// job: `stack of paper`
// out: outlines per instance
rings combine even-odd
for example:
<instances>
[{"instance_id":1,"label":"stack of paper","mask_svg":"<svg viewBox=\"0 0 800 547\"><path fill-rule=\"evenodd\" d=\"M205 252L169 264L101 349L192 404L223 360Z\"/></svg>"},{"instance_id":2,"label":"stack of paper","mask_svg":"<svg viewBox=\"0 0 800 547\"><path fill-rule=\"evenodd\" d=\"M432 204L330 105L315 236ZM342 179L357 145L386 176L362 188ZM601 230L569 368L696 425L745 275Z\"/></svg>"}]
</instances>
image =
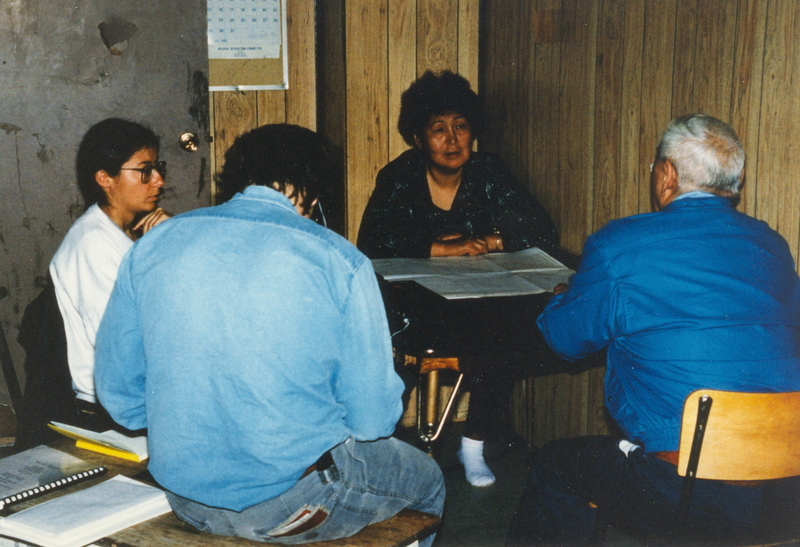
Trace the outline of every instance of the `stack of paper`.
<instances>
[{"instance_id":1,"label":"stack of paper","mask_svg":"<svg viewBox=\"0 0 800 547\"><path fill-rule=\"evenodd\" d=\"M162 490L119 475L92 487L45 502L0 520L0 534L46 547L79 547L144 521L166 513L171 510L165 494Z\"/></svg>"},{"instance_id":2,"label":"stack of paper","mask_svg":"<svg viewBox=\"0 0 800 547\"><path fill-rule=\"evenodd\" d=\"M512 253L498 253L469 257L446 257L419 259L400 258L372 260L374 270L386 280L411 280L448 299L475 298L535 294L551 291L558 283L567 283L574 272L538 247Z\"/></svg>"},{"instance_id":3,"label":"stack of paper","mask_svg":"<svg viewBox=\"0 0 800 547\"><path fill-rule=\"evenodd\" d=\"M9 506L99 475L107 471L104 466L95 466L61 451L42 445L2 459L0 463L0 510Z\"/></svg>"},{"instance_id":4,"label":"stack of paper","mask_svg":"<svg viewBox=\"0 0 800 547\"><path fill-rule=\"evenodd\" d=\"M111 430L100 433L57 422L50 422L49 427L65 436L75 439L77 447L113 456L138 462L142 462L148 458L147 440L146 436L128 437L118 432Z\"/></svg>"}]
</instances>

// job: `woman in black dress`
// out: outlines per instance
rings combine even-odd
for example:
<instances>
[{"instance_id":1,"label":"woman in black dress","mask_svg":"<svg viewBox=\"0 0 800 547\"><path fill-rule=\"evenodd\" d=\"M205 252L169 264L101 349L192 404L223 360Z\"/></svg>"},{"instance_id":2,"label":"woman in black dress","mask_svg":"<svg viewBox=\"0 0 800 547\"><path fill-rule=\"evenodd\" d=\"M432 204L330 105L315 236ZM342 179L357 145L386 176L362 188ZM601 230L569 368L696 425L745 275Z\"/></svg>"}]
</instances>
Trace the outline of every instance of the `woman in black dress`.
<instances>
[{"instance_id":1,"label":"woman in black dress","mask_svg":"<svg viewBox=\"0 0 800 547\"><path fill-rule=\"evenodd\" d=\"M376 186L365 211L358 235L358 246L369 258L469 256L501 251L512 252L536 246L546 249L556 247L558 239L556 229L549 215L533 196L517 182L499 156L472 151L473 144L483 128L483 114L479 97L471 90L469 82L459 75L446 71L437 75L427 71L402 94L398 130L411 147L383 168L377 176ZM467 478L475 487L494 484L495 478L483 459L483 441L507 407L514 376L506 371L490 371L480 362L466 371L471 391L470 406L459 458L465 468Z\"/></svg>"}]
</instances>

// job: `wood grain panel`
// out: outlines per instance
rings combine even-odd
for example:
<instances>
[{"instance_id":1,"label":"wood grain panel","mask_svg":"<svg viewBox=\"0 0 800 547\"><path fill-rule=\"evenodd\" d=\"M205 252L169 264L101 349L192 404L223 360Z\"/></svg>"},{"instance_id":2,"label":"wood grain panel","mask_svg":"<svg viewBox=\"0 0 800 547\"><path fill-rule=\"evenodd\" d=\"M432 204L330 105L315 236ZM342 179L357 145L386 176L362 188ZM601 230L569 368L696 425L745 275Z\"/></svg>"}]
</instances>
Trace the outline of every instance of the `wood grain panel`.
<instances>
[{"instance_id":1,"label":"wood grain panel","mask_svg":"<svg viewBox=\"0 0 800 547\"><path fill-rule=\"evenodd\" d=\"M557 375L557 390L558 398L555 407L557 413L553 431L554 438L565 438L586 435L587 411L588 376L584 373L575 375L569 374Z\"/></svg>"},{"instance_id":2,"label":"wood grain panel","mask_svg":"<svg viewBox=\"0 0 800 547\"><path fill-rule=\"evenodd\" d=\"M504 53L508 58L508 62L503 64L503 71L500 81L496 83L504 87L506 115L515 118L521 122L509 125L506 130L498 134L496 140L500 143L499 150L504 159L509 165L516 177L521 178L526 171L529 155L523 143L527 136L525 120L531 119L531 113L527 110L528 102L523 100L525 92L523 88L524 83L523 74L519 67L527 64L524 59L527 53L523 48L522 41L526 29L515 29L515 21L519 21L524 9L523 3L517 3L504 10L502 22L503 28L515 30L508 30L508 37L505 42Z\"/></svg>"},{"instance_id":3,"label":"wood grain panel","mask_svg":"<svg viewBox=\"0 0 800 547\"><path fill-rule=\"evenodd\" d=\"M317 3L316 20L317 48L317 61L321 67L318 71L318 104L316 105L318 113L318 128L331 142L335 146L343 151L345 146L346 92L346 68L344 15L345 11L344 0L325 0Z\"/></svg>"},{"instance_id":4,"label":"wood grain panel","mask_svg":"<svg viewBox=\"0 0 800 547\"><path fill-rule=\"evenodd\" d=\"M623 74L623 42L625 14L624 0L604 0L599 2L597 44L597 72L595 92L594 169L594 221L590 231L593 232L605 225L609 220L619 217L619 196L621 129L621 106Z\"/></svg>"},{"instance_id":5,"label":"wood grain panel","mask_svg":"<svg viewBox=\"0 0 800 547\"><path fill-rule=\"evenodd\" d=\"M213 93L214 139L213 144L214 164L217 171L224 165L224 154L237 137L257 126L257 95L255 91L247 92L225 91ZM212 179L212 195L216 195L216 186Z\"/></svg>"},{"instance_id":6,"label":"wood grain panel","mask_svg":"<svg viewBox=\"0 0 800 547\"><path fill-rule=\"evenodd\" d=\"M740 0L737 21L735 56L731 102L731 123L744 143L746 155L746 166L745 183L739 208L751 216L755 215L757 206L756 192L759 157L758 151L763 63L767 7L767 3L759 0Z\"/></svg>"},{"instance_id":7,"label":"wood grain panel","mask_svg":"<svg viewBox=\"0 0 800 547\"><path fill-rule=\"evenodd\" d=\"M513 113L512 87L509 83L510 66L515 62L517 42L516 38L509 40L487 40L481 51L482 58L491 59L484 77L485 85L482 90L486 97L485 106L487 117L487 130L482 137L481 146L485 145L487 150L500 154L514 169L513 156L509 157L508 151L519 152L514 150L509 139L505 138L507 132L512 130L515 124L511 123L498 124L502 119L505 123L517 117ZM515 5L504 5L502 9L487 10L484 14L484 29L487 34L492 35L509 28L514 19L509 15L515 11ZM512 55L511 48L515 48Z\"/></svg>"},{"instance_id":8,"label":"wood grain panel","mask_svg":"<svg viewBox=\"0 0 800 547\"><path fill-rule=\"evenodd\" d=\"M682 0L677 3L675 18L674 65L672 82L672 105L671 118L695 111L695 74L698 34L698 0Z\"/></svg>"},{"instance_id":9,"label":"wood grain panel","mask_svg":"<svg viewBox=\"0 0 800 547\"><path fill-rule=\"evenodd\" d=\"M479 54L479 26L480 0L458 0L458 25L457 38L458 42L456 71L470 81L473 90L477 93L479 84L478 62Z\"/></svg>"},{"instance_id":10,"label":"wood grain panel","mask_svg":"<svg viewBox=\"0 0 800 547\"><path fill-rule=\"evenodd\" d=\"M388 40L387 5L385 1L367 0L348 1L345 15L346 35L345 39L347 90L346 138L347 158L347 205L346 234L351 241L355 240L363 211L373 187L376 174L388 161L388 137L390 122L388 118L388 61L386 52Z\"/></svg>"},{"instance_id":11,"label":"wood grain panel","mask_svg":"<svg viewBox=\"0 0 800 547\"><path fill-rule=\"evenodd\" d=\"M561 120L558 91L560 87L561 69L561 43L538 43L530 46L532 53L528 58L528 72L531 76L522 84L527 91L526 98L529 112L527 150L532 155L531 172L528 178L530 189L550 214L559 230L560 236L563 240L564 229L561 215L563 195L562 188L562 181L559 175L560 155L557 136ZM561 2L557 0L539 0L532 5L537 10L553 10L561 14Z\"/></svg>"},{"instance_id":12,"label":"wood grain panel","mask_svg":"<svg viewBox=\"0 0 800 547\"><path fill-rule=\"evenodd\" d=\"M535 72L536 62L534 34L527 25L522 25L518 32L517 40L518 46L518 59L516 64L515 101L517 112L517 118L521 121L516 130L515 145L518 149L516 157L517 164L515 171L520 183L525 186L536 196L536 190L532 182L534 178L534 158L536 151L530 144L533 136L536 123L535 118L535 103L533 96L526 87L533 81ZM537 10L533 2L520 3L515 15L522 21L534 21L541 12Z\"/></svg>"},{"instance_id":13,"label":"wood grain panel","mask_svg":"<svg viewBox=\"0 0 800 547\"><path fill-rule=\"evenodd\" d=\"M620 147L619 216L624 217L641 212L640 197L641 192L649 193L649 173L647 169L648 162L642 163L639 150L641 138L644 41L645 13L645 0L628 0L626 3L623 41L623 64L621 98L621 122Z\"/></svg>"},{"instance_id":14,"label":"wood grain panel","mask_svg":"<svg viewBox=\"0 0 800 547\"><path fill-rule=\"evenodd\" d=\"M287 107L286 100L286 91L282 90L263 90L257 92L257 126L261 126L266 124L287 123L286 114Z\"/></svg>"},{"instance_id":15,"label":"wood grain panel","mask_svg":"<svg viewBox=\"0 0 800 547\"><path fill-rule=\"evenodd\" d=\"M579 0L565 0L563 4L564 13L569 15L563 23L561 79L559 93L561 116L558 135L560 176L566 183L562 188L564 195L559 214L562 220L561 245L571 251L579 253L592 225L593 215L591 208L592 194L594 107L596 33L598 4L594 2L588 4Z\"/></svg>"},{"instance_id":16,"label":"wood grain panel","mask_svg":"<svg viewBox=\"0 0 800 547\"><path fill-rule=\"evenodd\" d=\"M458 0L416 0L417 6L417 68L419 76L426 70L432 70L436 72L447 69L454 71L458 69Z\"/></svg>"},{"instance_id":17,"label":"wood grain panel","mask_svg":"<svg viewBox=\"0 0 800 547\"><path fill-rule=\"evenodd\" d=\"M417 22L416 3L405 0L389 0L388 35L388 78L389 130L389 158L393 159L408 148L396 128L397 121L399 117L401 95L417 77L417 70L416 66L417 58Z\"/></svg>"},{"instance_id":18,"label":"wood grain panel","mask_svg":"<svg viewBox=\"0 0 800 547\"><path fill-rule=\"evenodd\" d=\"M533 425L534 436L528 440L531 445L540 446L556 438L555 431L555 425L560 418L561 412L557 405L560 401L566 399L556 391L562 374L535 378L534 396L531 402L535 404L534 408Z\"/></svg>"},{"instance_id":19,"label":"wood grain panel","mask_svg":"<svg viewBox=\"0 0 800 547\"><path fill-rule=\"evenodd\" d=\"M800 167L800 140L796 139L800 131L800 96L797 91L800 80L800 35L797 30L800 23L800 3L788 1L777 1L769 4L764 55L764 80L761 97L763 102L760 129L757 198L756 216L766 221L786 238L796 259L798 255L798 215L800 186L797 182L797 174Z\"/></svg>"},{"instance_id":20,"label":"wood grain panel","mask_svg":"<svg viewBox=\"0 0 800 547\"><path fill-rule=\"evenodd\" d=\"M703 112L730 123L730 106L734 61L737 2L720 2L713 0L700 0L698 7L698 19L697 48L695 54L695 102L692 106L691 111Z\"/></svg>"},{"instance_id":21,"label":"wood grain panel","mask_svg":"<svg viewBox=\"0 0 800 547\"><path fill-rule=\"evenodd\" d=\"M289 62L289 87L286 91L286 122L315 130L317 126L316 94L315 31L315 0L290 0L287 4L287 45Z\"/></svg>"},{"instance_id":22,"label":"wood grain panel","mask_svg":"<svg viewBox=\"0 0 800 547\"><path fill-rule=\"evenodd\" d=\"M676 4L675 0L650 0L645 3L645 14L644 43L642 69L642 112L640 130L639 163L642 168L641 173L638 212L648 211L650 206L649 183L649 173L646 168L653 161L656 145L665 127L672 117L671 111L673 64L675 37L675 22Z\"/></svg>"}]
</instances>

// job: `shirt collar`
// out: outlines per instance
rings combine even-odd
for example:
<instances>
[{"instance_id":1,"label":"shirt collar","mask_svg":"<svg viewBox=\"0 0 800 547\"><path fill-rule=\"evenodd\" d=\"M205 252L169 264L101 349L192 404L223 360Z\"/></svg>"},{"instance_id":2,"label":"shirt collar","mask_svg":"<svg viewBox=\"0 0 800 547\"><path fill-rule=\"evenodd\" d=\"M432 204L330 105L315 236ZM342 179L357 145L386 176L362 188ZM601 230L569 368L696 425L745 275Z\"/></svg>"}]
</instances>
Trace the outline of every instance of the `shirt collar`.
<instances>
[{"instance_id":1,"label":"shirt collar","mask_svg":"<svg viewBox=\"0 0 800 547\"><path fill-rule=\"evenodd\" d=\"M260 185L250 185L244 189L241 193L234 196L243 199L251 199L265 201L288 208L295 212L294 206L289 198L280 192L272 188Z\"/></svg>"},{"instance_id":2,"label":"shirt collar","mask_svg":"<svg viewBox=\"0 0 800 547\"><path fill-rule=\"evenodd\" d=\"M699 191L691 191L679 195L672 201L676 201L687 198L701 198L718 197L714 194L709 192Z\"/></svg>"}]
</instances>

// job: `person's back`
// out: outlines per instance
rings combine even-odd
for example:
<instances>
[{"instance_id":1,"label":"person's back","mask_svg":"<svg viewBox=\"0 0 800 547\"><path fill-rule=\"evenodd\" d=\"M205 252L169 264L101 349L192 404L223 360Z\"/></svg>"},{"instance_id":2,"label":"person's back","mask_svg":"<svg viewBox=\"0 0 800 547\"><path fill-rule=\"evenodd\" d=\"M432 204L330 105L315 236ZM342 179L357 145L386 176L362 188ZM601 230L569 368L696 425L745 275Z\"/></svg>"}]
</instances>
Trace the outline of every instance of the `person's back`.
<instances>
[{"instance_id":1,"label":"person's back","mask_svg":"<svg viewBox=\"0 0 800 547\"><path fill-rule=\"evenodd\" d=\"M380 343L363 348L353 329L360 326L347 322L346 308L365 293L364 279L373 274L365 257L340 237L276 202L277 191L253 186L224 205L179 215L136 246L128 260L126 278L135 284L136 304L142 315L147 356L148 420L149 441L153 458L149 468L156 479L172 491L210 505L242 509L253 495L265 499L283 492L327 449L344 441L351 433L360 439L390 435L401 413L399 378L372 364L385 361L391 350L388 336L375 339ZM358 406L346 406L337 400L338 389L359 391ZM360 319L382 325L386 318L377 315Z\"/></svg>"},{"instance_id":2,"label":"person's back","mask_svg":"<svg viewBox=\"0 0 800 547\"><path fill-rule=\"evenodd\" d=\"M125 258L98 335L96 380L99 398L114 419L130 428L147 426L151 474L167 491L174 513L197 528L213 533L279 542L300 543L348 536L372 522L384 520L405 507L441 514L444 492L440 470L425 454L390 437L401 414L402 383L394 371L387 321L374 272L368 259L346 240L308 219L319 191L320 139L312 131L294 126L279 125L262 127L240 138L227 155L220 183L229 191L225 204L180 215L144 236ZM293 520L305 506L310 516L301 527Z\"/></svg>"},{"instance_id":3,"label":"person's back","mask_svg":"<svg viewBox=\"0 0 800 547\"><path fill-rule=\"evenodd\" d=\"M732 128L719 120L699 113L672 119L663 135L651 170L651 194L654 212L614 221L587 240L580 265L566 290L554 296L537 321L548 344L566 358L577 358L603 348L608 348L604 401L624 436L600 435L553 441L540 449L510 529L508 544L527 545L537 542L587 544L597 532L596 506L615 524L646 538L675 538L677 504L684 479L676 473L683 403L691 392L704 388L750 392L783 392L800 390L800 283L787 242L766 224L734 210L743 181L744 148ZM798 491L798 480L777 481L771 486L697 479L686 531L694 542L732 542L765 530L781 489Z\"/></svg>"},{"instance_id":4,"label":"person's back","mask_svg":"<svg viewBox=\"0 0 800 547\"><path fill-rule=\"evenodd\" d=\"M698 387L751 391L780 390L793 383L800 390L800 377L797 366L800 349L800 285L786 241L762 222L737 211L727 198L708 196L675 200L662 210L615 221L588 239L584 254L590 262L581 265L582 270L602 271L608 279L592 288L593 296L604 290L606 314L598 332L614 332L608 347L607 407L629 436L644 443L648 451L676 450L680 414L686 396ZM575 340L586 332L573 328L568 314L544 314L539 325L556 351L574 358L603 347L605 335L593 341ZM571 287L575 298L588 298L581 284L586 277L579 276ZM566 295L561 305L580 307Z\"/></svg>"}]
</instances>

